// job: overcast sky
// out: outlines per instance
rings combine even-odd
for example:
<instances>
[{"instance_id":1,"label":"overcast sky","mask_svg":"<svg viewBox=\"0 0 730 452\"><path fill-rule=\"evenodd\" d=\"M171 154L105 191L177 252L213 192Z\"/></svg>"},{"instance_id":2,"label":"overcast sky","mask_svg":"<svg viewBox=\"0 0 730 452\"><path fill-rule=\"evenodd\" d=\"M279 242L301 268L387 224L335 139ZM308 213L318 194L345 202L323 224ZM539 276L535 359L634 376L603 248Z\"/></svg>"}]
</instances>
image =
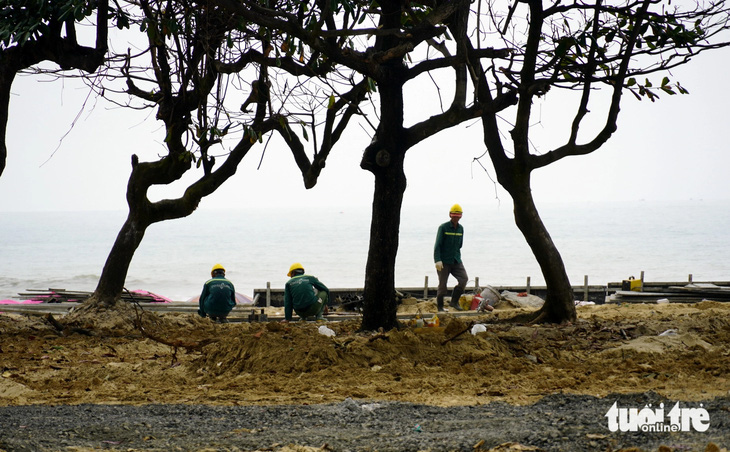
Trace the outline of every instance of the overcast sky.
<instances>
[{"instance_id":1,"label":"overcast sky","mask_svg":"<svg viewBox=\"0 0 730 452\"><path fill-rule=\"evenodd\" d=\"M730 134L727 111L730 101L726 80L730 58L730 51L724 50L700 56L686 67L675 70L670 76L690 91L691 95L663 96L658 102L638 101L630 94L625 94L617 132L604 147L591 155L566 159L534 173L532 186L537 202L730 199L728 138ZM88 89L72 81L41 82L37 77L18 77L13 87L8 134L8 156L6 170L0 178L0 211L126 210L125 191L133 152L145 161L164 153L160 125L152 115L116 108L101 100L88 97ZM354 127L345 143L337 144L316 187L305 192L299 173L287 148L276 144L269 148L258 170L262 147L257 148L245 158L236 175L214 194L204 199L200 208L258 207L275 209L286 205L293 195L312 205L335 205L370 204L372 193L372 175L358 167L361 154L370 138L365 129ZM479 122L445 132L409 150L406 162L408 182L405 204L510 204L509 196L493 183L494 174L488 159L483 160L488 173L472 160L484 152ZM536 107L534 145L543 151L564 137L567 130L557 126L557 120L569 118L575 107L563 93L553 90ZM152 193L153 197L179 196L185 186L180 184L176 188ZM413 122L424 109L410 103L409 118ZM434 92L431 85L423 87L423 98Z\"/></svg>"}]
</instances>

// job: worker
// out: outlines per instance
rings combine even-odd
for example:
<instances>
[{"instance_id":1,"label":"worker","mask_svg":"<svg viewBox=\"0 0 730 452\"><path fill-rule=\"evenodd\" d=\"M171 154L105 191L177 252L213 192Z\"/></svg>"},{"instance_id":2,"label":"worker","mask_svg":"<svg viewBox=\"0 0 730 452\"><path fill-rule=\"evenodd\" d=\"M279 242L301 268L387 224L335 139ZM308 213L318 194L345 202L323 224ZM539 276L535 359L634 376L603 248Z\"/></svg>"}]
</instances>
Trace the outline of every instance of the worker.
<instances>
[{"instance_id":1,"label":"worker","mask_svg":"<svg viewBox=\"0 0 730 452\"><path fill-rule=\"evenodd\" d=\"M464 228L459 222L463 213L460 204L454 204L449 211L450 221L444 223L439 226L434 248L434 259L439 281L437 292L437 311L444 311L444 297L447 292L447 281L451 274L457 279L457 284L453 290L450 305L456 310L462 310L459 304L459 300L464 291L468 278L466 270L461 259L461 249L463 242Z\"/></svg>"},{"instance_id":2,"label":"worker","mask_svg":"<svg viewBox=\"0 0 730 452\"><path fill-rule=\"evenodd\" d=\"M198 312L200 316L204 317L208 316L217 323L228 323L227 317L236 304L235 291L234 284L225 277L225 268L220 264L216 264L212 267L211 274L211 278L205 283L201 294L199 298L199 308Z\"/></svg>"},{"instance_id":3,"label":"worker","mask_svg":"<svg viewBox=\"0 0 730 452\"><path fill-rule=\"evenodd\" d=\"M301 263L294 263L291 266L287 275L291 278L286 282L285 287L284 299L285 317L284 322L292 321L293 311L303 320L313 316L316 320L323 320L323 315L330 296L329 289L315 277L310 275L306 275L303 267Z\"/></svg>"}]
</instances>

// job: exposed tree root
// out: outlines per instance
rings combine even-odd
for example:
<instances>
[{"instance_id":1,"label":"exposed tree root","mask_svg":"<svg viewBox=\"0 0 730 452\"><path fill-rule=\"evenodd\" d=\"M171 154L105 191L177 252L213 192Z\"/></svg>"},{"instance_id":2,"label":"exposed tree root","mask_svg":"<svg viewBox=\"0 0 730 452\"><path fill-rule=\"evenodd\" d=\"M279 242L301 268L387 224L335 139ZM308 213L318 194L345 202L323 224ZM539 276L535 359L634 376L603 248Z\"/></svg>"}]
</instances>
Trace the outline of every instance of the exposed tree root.
<instances>
[{"instance_id":1,"label":"exposed tree root","mask_svg":"<svg viewBox=\"0 0 730 452\"><path fill-rule=\"evenodd\" d=\"M557 320L556 317L561 317L552 312L550 312L543 307L530 315L534 317L525 323L530 324L545 324L566 325L570 325L574 323L575 317L571 320L572 319L567 319L561 318L561 320Z\"/></svg>"},{"instance_id":2,"label":"exposed tree root","mask_svg":"<svg viewBox=\"0 0 730 452\"><path fill-rule=\"evenodd\" d=\"M97 297L93 295L76 307L65 317L68 321L78 323L93 323L97 324L112 321L109 323L128 323L133 314L133 310L129 304L121 301L118 299L113 302L103 302L96 298Z\"/></svg>"},{"instance_id":3,"label":"exposed tree root","mask_svg":"<svg viewBox=\"0 0 730 452\"><path fill-rule=\"evenodd\" d=\"M205 346L218 341L218 339L208 338L197 341L190 342L178 339L167 339L150 332L146 329L144 327L141 322L137 322L137 328L145 338L147 338L159 343L170 346L174 348L183 348L187 351L201 351Z\"/></svg>"},{"instance_id":4,"label":"exposed tree root","mask_svg":"<svg viewBox=\"0 0 730 452\"><path fill-rule=\"evenodd\" d=\"M89 336L93 335L89 329L83 328L68 327L63 325L49 312L45 317L46 321L48 321L60 335L65 336L74 333L83 334Z\"/></svg>"},{"instance_id":5,"label":"exposed tree root","mask_svg":"<svg viewBox=\"0 0 730 452\"><path fill-rule=\"evenodd\" d=\"M547 313L541 309L537 311L535 316L528 324L550 323L547 318L549 317Z\"/></svg>"},{"instance_id":6,"label":"exposed tree root","mask_svg":"<svg viewBox=\"0 0 730 452\"><path fill-rule=\"evenodd\" d=\"M442 341L441 345L444 345L460 336L468 331L472 328L475 323L475 321L470 321L470 322L466 324L464 328L443 341Z\"/></svg>"},{"instance_id":7,"label":"exposed tree root","mask_svg":"<svg viewBox=\"0 0 730 452\"><path fill-rule=\"evenodd\" d=\"M169 346L173 349L171 360L171 365L174 365L177 361L177 353L180 348L184 348L187 352L200 351L206 346L210 344L218 341L218 339L206 338L199 341L189 342L177 339L167 339L159 336L147 330L143 323L143 315L147 314L141 306L135 302L134 305L135 317L134 324L136 329L146 338L159 343Z\"/></svg>"}]
</instances>

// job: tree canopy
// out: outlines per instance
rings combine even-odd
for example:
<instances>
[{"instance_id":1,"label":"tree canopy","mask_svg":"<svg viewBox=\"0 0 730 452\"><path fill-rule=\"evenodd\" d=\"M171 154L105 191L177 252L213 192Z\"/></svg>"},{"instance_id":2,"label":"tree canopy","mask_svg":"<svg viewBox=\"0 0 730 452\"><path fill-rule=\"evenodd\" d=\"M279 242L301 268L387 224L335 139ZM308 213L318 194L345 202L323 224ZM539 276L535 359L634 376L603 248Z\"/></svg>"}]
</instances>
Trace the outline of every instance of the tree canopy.
<instances>
[{"instance_id":1,"label":"tree canopy","mask_svg":"<svg viewBox=\"0 0 730 452\"><path fill-rule=\"evenodd\" d=\"M16 75L43 62L53 62L63 71L77 69L90 73L95 72L104 62L108 46L108 27L111 22L122 29L129 25L126 13L121 7L109 5L108 1L81 2L72 0L0 0L0 176L5 168L7 155L6 136L11 87ZM78 24L96 15L95 33L92 45L84 45L79 42L77 30Z\"/></svg>"},{"instance_id":2,"label":"tree canopy","mask_svg":"<svg viewBox=\"0 0 730 452\"><path fill-rule=\"evenodd\" d=\"M516 223L528 242L542 270L548 289L545 306L538 312L536 320L560 322L575 320L572 290L561 257L539 215L532 197L530 177L533 171L569 156L586 155L599 149L618 129L617 121L625 91L631 92L639 99L657 100L661 96L688 92L679 82L672 82L667 75L668 70L687 63L699 53L727 46L728 11L722 1L675 6L661 0L611 1L598 0L588 3L548 3L535 0L511 5L507 11L490 10L485 28L506 43L511 43L511 56L505 65L482 73L479 96L489 102L493 90L508 86L515 90L519 99L514 110L500 117L492 113L482 115L485 145L499 182L514 199ZM565 102L566 97L554 91L569 91L578 93L573 115L563 118L566 140L545 151L537 151L531 139L535 103ZM661 77L661 82L652 82L651 77ZM588 126L590 116L593 126Z\"/></svg>"}]
</instances>

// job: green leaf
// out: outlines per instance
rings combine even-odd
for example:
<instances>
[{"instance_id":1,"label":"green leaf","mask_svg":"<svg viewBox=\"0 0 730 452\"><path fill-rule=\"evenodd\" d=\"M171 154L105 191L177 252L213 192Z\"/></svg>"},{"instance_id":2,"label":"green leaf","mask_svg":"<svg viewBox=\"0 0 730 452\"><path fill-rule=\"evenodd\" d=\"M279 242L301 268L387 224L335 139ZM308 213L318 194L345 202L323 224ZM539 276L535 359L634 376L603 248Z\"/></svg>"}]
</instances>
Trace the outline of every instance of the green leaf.
<instances>
[{"instance_id":1,"label":"green leaf","mask_svg":"<svg viewBox=\"0 0 730 452\"><path fill-rule=\"evenodd\" d=\"M119 30L128 29L130 26L129 20L127 16L122 15L118 17L117 22L117 27Z\"/></svg>"},{"instance_id":2,"label":"green leaf","mask_svg":"<svg viewBox=\"0 0 730 452\"><path fill-rule=\"evenodd\" d=\"M335 99L334 95L329 96L328 109L332 109L334 107L335 103Z\"/></svg>"},{"instance_id":3,"label":"green leaf","mask_svg":"<svg viewBox=\"0 0 730 452\"><path fill-rule=\"evenodd\" d=\"M560 40L557 47L556 46L555 53L556 57L561 58L565 55L574 42L572 38L567 37Z\"/></svg>"},{"instance_id":4,"label":"green leaf","mask_svg":"<svg viewBox=\"0 0 730 452\"><path fill-rule=\"evenodd\" d=\"M371 92L377 92L377 83L372 78L368 78L368 91Z\"/></svg>"}]
</instances>

